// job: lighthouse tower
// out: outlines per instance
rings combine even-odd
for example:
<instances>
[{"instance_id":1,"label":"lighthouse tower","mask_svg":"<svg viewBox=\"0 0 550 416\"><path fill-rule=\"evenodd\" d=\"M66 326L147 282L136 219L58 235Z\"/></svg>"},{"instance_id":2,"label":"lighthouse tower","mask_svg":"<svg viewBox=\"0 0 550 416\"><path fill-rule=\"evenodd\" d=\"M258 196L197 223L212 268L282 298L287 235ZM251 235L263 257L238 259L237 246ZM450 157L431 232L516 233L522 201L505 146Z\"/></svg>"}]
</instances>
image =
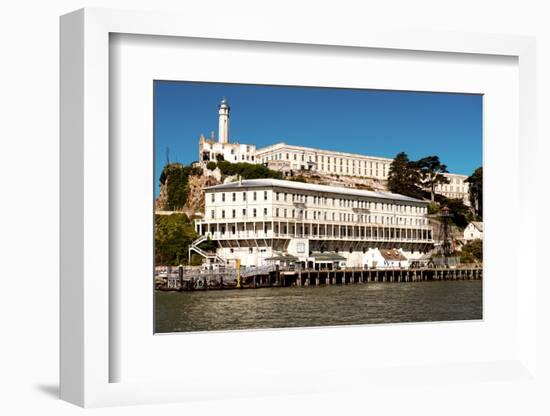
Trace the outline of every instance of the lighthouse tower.
<instances>
[{"instance_id":1,"label":"lighthouse tower","mask_svg":"<svg viewBox=\"0 0 550 416\"><path fill-rule=\"evenodd\" d=\"M225 144L229 143L229 120L230 108L225 97L223 97L219 105L219 126L218 139L219 143Z\"/></svg>"}]
</instances>

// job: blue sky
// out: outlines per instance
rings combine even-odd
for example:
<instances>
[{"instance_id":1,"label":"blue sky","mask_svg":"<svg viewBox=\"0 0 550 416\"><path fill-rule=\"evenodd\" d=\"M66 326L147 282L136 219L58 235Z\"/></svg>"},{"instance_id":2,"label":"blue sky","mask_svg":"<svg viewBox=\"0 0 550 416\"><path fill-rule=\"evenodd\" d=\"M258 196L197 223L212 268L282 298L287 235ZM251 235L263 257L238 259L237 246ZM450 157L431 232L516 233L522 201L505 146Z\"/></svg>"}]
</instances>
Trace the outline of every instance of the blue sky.
<instances>
[{"instance_id":1,"label":"blue sky","mask_svg":"<svg viewBox=\"0 0 550 416\"><path fill-rule=\"evenodd\" d=\"M291 144L392 158L403 150L414 160L430 155L438 155L450 172L470 175L482 162L482 95L346 89L267 86L237 84L164 81L154 81L154 95L155 174L158 179L166 160L166 149L169 149L169 161L187 164L198 159L198 140L201 133L208 137L213 130L217 138L217 105L222 97L227 97L231 110L230 140L262 147L282 141ZM158 196L158 182L155 191Z\"/></svg>"}]
</instances>

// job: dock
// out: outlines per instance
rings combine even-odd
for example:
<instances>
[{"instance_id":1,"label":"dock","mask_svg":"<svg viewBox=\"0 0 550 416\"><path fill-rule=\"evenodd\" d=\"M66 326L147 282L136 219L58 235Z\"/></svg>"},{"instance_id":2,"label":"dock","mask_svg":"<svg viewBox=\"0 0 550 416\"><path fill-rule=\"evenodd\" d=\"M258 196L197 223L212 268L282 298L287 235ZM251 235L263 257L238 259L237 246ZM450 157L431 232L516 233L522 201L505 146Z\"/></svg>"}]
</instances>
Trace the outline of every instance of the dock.
<instances>
[{"instance_id":1,"label":"dock","mask_svg":"<svg viewBox=\"0 0 550 416\"><path fill-rule=\"evenodd\" d=\"M299 287L378 283L402 283L432 281L475 280L482 279L483 271L481 266L458 267L452 268L396 268L374 269L351 268L330 270L326 269L283 269L275 266L242 271L240 275L240 288L237 284L237 271L233 269L219 272L195 273L181 273L167 277L166 287L157 287L158 289L188 291L196 290L249 289L268 287Z\"/></svg>"}]
</instances>

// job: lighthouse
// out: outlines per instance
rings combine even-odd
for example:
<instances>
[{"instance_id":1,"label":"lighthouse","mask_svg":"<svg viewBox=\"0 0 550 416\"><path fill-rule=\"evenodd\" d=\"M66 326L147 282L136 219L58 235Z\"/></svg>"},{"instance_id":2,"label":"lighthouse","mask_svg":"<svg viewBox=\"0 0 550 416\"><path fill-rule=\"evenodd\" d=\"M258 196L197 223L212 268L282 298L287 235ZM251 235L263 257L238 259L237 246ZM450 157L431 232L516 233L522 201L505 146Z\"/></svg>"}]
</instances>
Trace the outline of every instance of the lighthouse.
<instances>
[{"instance_id":1,"label":"lighthouse","mask_svg":"<svg viewBox=\"0 0 550 416\"><path fill-rule=\"evenodd\" d=\"M219 105L219 124L218 139L219 143L225 144L229 143L229 120L230 108L225 97L223 97Z\"/></svg>"}]
</instances>

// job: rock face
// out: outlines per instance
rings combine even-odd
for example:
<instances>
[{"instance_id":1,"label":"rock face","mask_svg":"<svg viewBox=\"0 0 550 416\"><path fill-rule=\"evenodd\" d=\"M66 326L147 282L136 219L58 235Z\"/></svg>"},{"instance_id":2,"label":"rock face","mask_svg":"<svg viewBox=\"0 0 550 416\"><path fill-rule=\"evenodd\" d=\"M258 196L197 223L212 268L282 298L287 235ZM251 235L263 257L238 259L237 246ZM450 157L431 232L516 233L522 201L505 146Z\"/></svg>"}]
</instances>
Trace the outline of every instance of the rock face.
<instances>
[{"instance_id":1,"label":"rock face","mask_svg":"<svg viewBox=\"0 0 550 416\"><path fill-rule=\"evenodd\" d=\"M189 175L187 183L187 197L186 202L181 210L177 211L185 213L190 217L203 215L204 209L204 192L202 188L215 185L222 183L213 175ZM167 177L165 183L160 185L159 197L155 200L155 212L171 210L167 207L168 195L168 184L171 178Z\"/></svg>"},{"instance_id":2,"label":"rock face","mask_svg":"<svg viewBox=\"0 0 550 416\"><path fill-rule=\"evenodd\" d=\"M168 195L167 188L168 190L167 182L165 183L160 185L160 188L159 197L156 198L155 203L155 211L162 211L166 209L168 199Z\"/></svg>"},{"instance_id":3,"label":"rock face","mask_svg":"<svg viewBox=\"0 0 550 416\"><path fill-rule=\"evenodd\" d=\"M222 183L213 176L201 175L203 176L190 176L189 178L188 185L189 191L186 204L183 208L195 214L200 213L204 213L205 205L204 196L204 192L203 188L216 185Z\"/></svg>"},{"instance_id":4,"label":"rock face","mask_svg":"<svg viewBox=\"0 0 550 416\"><path fill-rule=\"evenodd\" d=\"M295 172L293 177L300 177L309 183L325 185L356 188L362 190L383 191L387 191L387 181L370 178L354 177L334 175L321 174L314 172L302 171L304 172ZM284 179L290 179L288 176Z\"/></svg>"}]
</instances>

